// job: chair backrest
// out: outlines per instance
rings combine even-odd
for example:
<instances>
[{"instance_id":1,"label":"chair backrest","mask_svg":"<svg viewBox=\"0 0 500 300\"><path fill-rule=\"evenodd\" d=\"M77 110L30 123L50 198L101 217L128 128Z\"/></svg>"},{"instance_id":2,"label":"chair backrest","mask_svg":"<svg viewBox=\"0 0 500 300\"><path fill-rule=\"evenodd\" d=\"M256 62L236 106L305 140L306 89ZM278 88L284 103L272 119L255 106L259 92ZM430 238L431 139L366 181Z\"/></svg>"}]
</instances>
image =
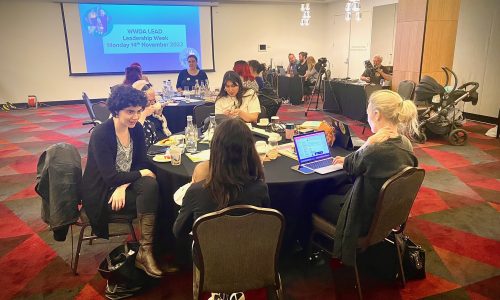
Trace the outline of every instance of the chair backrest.
<instances>
[{"instance_id":1,"label":"chair backrest","mask_svg":"<svg viewBox=\"0 0 500 300\"><path fill-rule=\"evenodd\" d=\"M96 120L96 117L93 111L92 107L92 103L91 103L89 98L85 92L82 92L82 99L85 105L90 117L92 121Z\"/></svg>"},{"instance_id":2,"label":"chair backrest","mask_svg":"<svg viewBox=\"0 0 500 300\"><path fill-rule=\"evenodd\" d=\"M404 80L399 83L397 92L402 98L406 100L410 100L412 99L415 88L416 85L414 81L410 80Z\"/></svg>"},{"instance_id":3,"label":"chair backrest","mask_svg":"<svg viewBox=\"0 0 500 300\"><path fill-rule=\"evenodd\" d=\"M193 226L193 233L196 258L199 264L201 286L203 291L213 291L229 293L260 288L273 285L279 281L277 266L278 259L284 228L285 219L281 213L273 209L263 208L247 205L237 205L212 213L207 214L196 220Z\"/></svg>"},{"instance_id":4,"label":"chair backrest","mask_svg":"<svg viewBox=\"0 0 500 300\"><path fill-rule=\"evenodd\" d=\"M92 105L92 110L94 114L95 118L95 120L99 121L101 123L105 121L110 118L110 114L111 114L109 110L104 102L100 102Z\"/></svg>"},{"instance_id":5,"label":"chair backrest","mask_svg":"<svg viewBox=\"0 0 500 300\"><path fill-rule=\"evenodd\" d=\"M205 119L209 117L210 113L214 113L215 111L215 104L213 103L208 102L208 103L201 104L194 107L193 111L195 123L198 128L202 126Z\"/></svg>"},{"instance_id":6,"label":"chair backrest","mask_svg":"<svg viewBox=\"0 0 500 300\"><path fill-rule=\"evenodd\" d=\"M270 119L269 118L266 107L262 105L260 105L261 113L260 111L258 118L258 120L259 122L261 118L266 118Z\"/></svg>"},{"instance_id":7,"label":"chair backrest","mask_svg":"<svg viewBox=\"0 0 500 300\"><path fill-rule=\"evenodd\" d=\"M364 245L361 248L367 247L383 240L389 235L392 230L404 225L407 220L414 201L422 183L425 175L425 170L413 167L407 167L390 178L385 182L380 191L371 226Z\"/></svg>"}]
</instances>

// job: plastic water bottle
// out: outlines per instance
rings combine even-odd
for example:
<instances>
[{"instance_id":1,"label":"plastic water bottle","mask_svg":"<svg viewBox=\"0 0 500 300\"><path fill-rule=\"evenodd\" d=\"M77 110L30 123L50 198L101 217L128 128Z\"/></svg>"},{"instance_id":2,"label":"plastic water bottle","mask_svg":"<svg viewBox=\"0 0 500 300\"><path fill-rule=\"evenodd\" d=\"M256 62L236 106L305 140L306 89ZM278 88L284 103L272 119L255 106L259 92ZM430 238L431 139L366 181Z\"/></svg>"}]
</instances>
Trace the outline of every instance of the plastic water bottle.
<instances>
[{"instance_id":1,"label":"plastic water bottle","mask_svg":"<svg viewBox=\"0 0 500 300\"><path fill-rule=\"evenodd\" d=\"M209 146L215 132L216 124L215 117L215 113L210 113L210 121L206 134L208 142L209 140Z\"/></svg>"},{"instance_id":2,"label":"plastic water bottle","mask_svg":"<svg viewBox=\"0 0 500 300\"><path fill-rule=\"evenodd\" d=\"M197 146L198 134L196 126L194 126L192 116L188 114L187 119L187 125L185 131L186 147L186 151L190 153L195 153L197 150Z\"/></svg>"},{"instance_id":3,"label":"plastic water bottle","mask_svg":"<svg viewBox=\"0 0 500 300\"><path fill-rule=\"evenodd\" d=\"M200 94L200 85L198 79L195 82L194 91L195 89L195 97L198 97Z\"/></svg>"},{"instance_id":4,"label":"plastic water bottle","mask_svg":"<svg viewBox=\"0 0 500 300\"><path fill-rule=\"evenodd\" d=\"M167 81L164 80L163 82L162 95L162 99L163 101L167 101L169 98L169 93L168 88Z\"/></svg>"}]
</instances>

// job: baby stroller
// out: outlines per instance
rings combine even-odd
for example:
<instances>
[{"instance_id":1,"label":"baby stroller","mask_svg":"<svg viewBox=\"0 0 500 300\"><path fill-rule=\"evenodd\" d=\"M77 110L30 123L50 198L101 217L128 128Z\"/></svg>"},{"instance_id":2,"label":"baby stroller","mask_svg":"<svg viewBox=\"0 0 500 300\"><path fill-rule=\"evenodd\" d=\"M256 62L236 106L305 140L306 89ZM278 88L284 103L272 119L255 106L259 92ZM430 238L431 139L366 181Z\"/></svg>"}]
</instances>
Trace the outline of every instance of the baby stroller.
<instances>
[{"instance_id":1,"label":"baby stroller","mask_svg":"<svg viewBox=\"0 0 500 300\"><path fill-rule=\"evenodd\" d=\"M457 88L457 76L453 71L446 67L441 67L446 75L446 82L445 86L448 86L451 73L454 79L453 89L449 92L433 78L429 76L424 76L416 87L415 92L415 101L423 101L430 106L419 114L419 126L418 124L419 133L415 137L415 141L421 143L425 143L427 139L426 131L428 131L438 135L447 136L449 141L452 145L464 145L467 139L467 132L462 128L463 118L460 111L455 107L460 101L467 102L471 102L472 105L476 105L478 100L478 95L477 90L480 85L476 82L468 82L462 85Z\"/></svg>"}]
</instances>

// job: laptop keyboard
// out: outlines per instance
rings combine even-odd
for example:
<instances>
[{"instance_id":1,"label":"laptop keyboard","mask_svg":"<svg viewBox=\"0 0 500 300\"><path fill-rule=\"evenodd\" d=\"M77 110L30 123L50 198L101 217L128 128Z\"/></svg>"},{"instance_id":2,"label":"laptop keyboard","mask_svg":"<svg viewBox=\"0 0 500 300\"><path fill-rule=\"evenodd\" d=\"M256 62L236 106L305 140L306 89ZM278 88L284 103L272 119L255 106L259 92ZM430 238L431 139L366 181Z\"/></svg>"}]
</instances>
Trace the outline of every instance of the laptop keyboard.
<instances>
[{"instance_id":1,"label":"laptop keyboard","mask_svg":"<svg viewBox=\"0 0 500 300\"><path fill-rule=\"evenodd\" d=\"M303 165L311 169L318 169L324 167L326 167L332 165L333 158L329 158L331 159L320 160L322 161L317 161L305 164Z\"/></svg>"}]
</instances>

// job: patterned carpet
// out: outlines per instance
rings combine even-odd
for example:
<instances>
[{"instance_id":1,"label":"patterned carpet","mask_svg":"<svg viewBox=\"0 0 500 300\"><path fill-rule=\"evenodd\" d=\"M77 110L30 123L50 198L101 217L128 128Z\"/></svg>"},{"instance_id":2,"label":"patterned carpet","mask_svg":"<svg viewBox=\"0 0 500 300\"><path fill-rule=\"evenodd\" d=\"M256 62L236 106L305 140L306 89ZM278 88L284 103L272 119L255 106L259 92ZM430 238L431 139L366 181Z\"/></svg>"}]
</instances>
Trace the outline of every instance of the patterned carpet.
<instances>
[{"instance_id":1,"label":"patterned carpet","mask_svg":"<svg viewBox=\"0 0 500 300\"><path fill-rule=\"evenodd\" d=\"M424 145L415 145L415 151L421 165L428 172L412 211L406 232L427 251L427 279L410 281L403 290L397 282L384 281L362 273L363 292L366 299L500 299L500 141L483 135L491 126L468 121L469 141L465 147L450 146L446 140L439 137L430 140ZM96 271L97 265L123 238L114 238L110 241L98 241L92 246L84 244L79 267L80 276L73 276L70 271L71 241L55 242L40 216L40 200L34 191L37 157L51 144L64 141L76 145L83 157L86 153L89 127L80 125L88 116L83 105L67 105L28 110L0 112L0 284L0 299L103 299L105 282ZM334 263L311 267L297 260L297 264L283 267L282 274L287 299L356 299L353 270ZM144 299L191 299L192 274L189 269L150 284L137 298ZM284 119L306 119L301 107L283 106L279 114ZM261 290L248 292L245 299L266 299L266 291ZM322 112L310 112L307 119L323 119ZM361 135L361 127L354 123L353 129L360 137L367 137Z\"/></svg>"}]
</instances>

